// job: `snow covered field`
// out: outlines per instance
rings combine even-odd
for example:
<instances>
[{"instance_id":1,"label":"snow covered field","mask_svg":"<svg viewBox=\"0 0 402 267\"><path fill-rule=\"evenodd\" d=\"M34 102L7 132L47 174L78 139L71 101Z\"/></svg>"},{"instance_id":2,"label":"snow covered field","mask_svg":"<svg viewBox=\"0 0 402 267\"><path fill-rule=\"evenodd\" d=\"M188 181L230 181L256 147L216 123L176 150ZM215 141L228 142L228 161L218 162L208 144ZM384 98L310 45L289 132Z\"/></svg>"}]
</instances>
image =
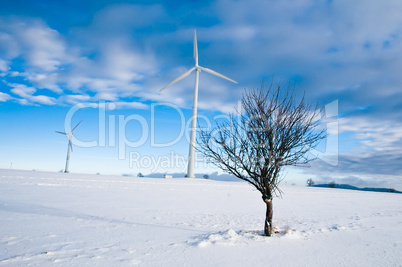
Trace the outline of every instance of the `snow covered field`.
<instances>
[{"instance_id":1,"label":"snow covered field","mask_svg":"<svg viewBox=\"0 0 402 267\"><path fill-rule=\"evenodd\" d=\"M354 191L334 189L283 186L283 199L274 198L274 222L278 233L271 237L260 236L263 225L265 207L258 192L244 182L221 182L202 179L161 179L6 170L0 170L0 266L130 266L134 265L149 266L402 266L402 194L396 194Z\"/></svg>"}]
</instances>

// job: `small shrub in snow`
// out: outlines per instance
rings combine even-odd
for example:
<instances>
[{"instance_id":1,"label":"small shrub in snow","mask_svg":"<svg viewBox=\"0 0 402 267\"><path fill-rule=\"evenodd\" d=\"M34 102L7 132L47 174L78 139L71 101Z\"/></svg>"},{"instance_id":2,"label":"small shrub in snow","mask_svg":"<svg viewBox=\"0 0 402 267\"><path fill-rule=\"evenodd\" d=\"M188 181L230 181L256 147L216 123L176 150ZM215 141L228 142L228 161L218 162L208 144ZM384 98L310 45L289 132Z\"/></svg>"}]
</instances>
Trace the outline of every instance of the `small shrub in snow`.
<instances>
[{"instance_id":1,"label":"small shrub in snow","mask_svg":"<svg viewBox=\"0 0 402 267\"><path fill-rule=\"evenodd\" d=\"M290 90L282 91L280 84L275 91L272 86L267 89L244 91L241 110L211 130L201 130L197 150L206 156L210 162L224 171L250 183L259 191L266 206L266 212L264 228L264 235L269 236L273 233L272 224L273 211L272 200L274 195L282 195L279 186L282 168L286 166L298 166L306 164L315 158L307 157L307 152L318 145L320 140L326 137L325 131L318 129L321 116L317 107L312 107L305 103L304 98L297 102Z\"/></svg>"}]
</instances>

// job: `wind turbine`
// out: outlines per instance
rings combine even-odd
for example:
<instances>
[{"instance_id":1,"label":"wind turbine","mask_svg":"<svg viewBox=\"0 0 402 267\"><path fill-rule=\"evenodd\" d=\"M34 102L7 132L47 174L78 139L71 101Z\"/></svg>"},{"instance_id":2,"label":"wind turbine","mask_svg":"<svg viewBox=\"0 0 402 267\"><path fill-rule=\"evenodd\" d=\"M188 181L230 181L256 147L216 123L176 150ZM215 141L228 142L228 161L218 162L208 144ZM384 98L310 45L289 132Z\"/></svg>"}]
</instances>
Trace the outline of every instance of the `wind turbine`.
<instances>
[{"instance_id":1,"label":"wind turbine","mask_svg":"<svg viewBox=\"0 0 402 267\"><path fill-rule=\"evenodd\" d=\"M69 139L68 148L66 160L65 173L69 173L68 172L70 153L70 149L71 151L73 150L72 145L72 141L71 141L73 134L74 131L82 121L80 121L72 130L70 133L68 133L56 131L54 132L61 134L68 136L69 136Z\"/></svg>"},{"instance_id":2,"label":"wind turbine","mask_svg":"<svg viewBox=\"0 0 402 267\"><path fill-rule=\"evenodd\" d=\"M167 85L160 90L161 91L181 80L186 77L195 70L196 71L193 101L192 115L191 130L189 150L188 166L187 177L191 178L195 178L194 171L195 152L196 132L197 109L198 99L198 95L199 73L202 71L209 73L237 84L237 82L217 72L207 68L202 67L198 65L198 52L197 43L196 30L194 30L194 50L193 54L195 61L195 66L184 73Z\"/></svg>"}]
</instances>

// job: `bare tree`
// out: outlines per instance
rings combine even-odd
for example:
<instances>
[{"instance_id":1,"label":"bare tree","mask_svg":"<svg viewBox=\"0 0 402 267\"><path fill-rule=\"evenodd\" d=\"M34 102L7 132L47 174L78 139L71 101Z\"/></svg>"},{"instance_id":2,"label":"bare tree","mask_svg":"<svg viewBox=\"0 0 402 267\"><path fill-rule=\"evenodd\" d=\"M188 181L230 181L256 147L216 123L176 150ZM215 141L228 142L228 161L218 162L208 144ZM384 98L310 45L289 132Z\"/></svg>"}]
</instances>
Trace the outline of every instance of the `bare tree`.
<instances>
[{"instance_id":1,"label":"bare tree","mask_svg":"<svg viewBox=\"0 0 402 267\"><path fill-rule=\"evenodd\" d=\"M242 100L242 111L237 111L237 114L232 114L229 120L222 122L218 122L215 128L211 130L200 130L200 135L198 139L198 151L205 155L210 162L224 171L250 183L262 194L262 198L266 205L266 215L264 227L264 236L272 236L272 225L273 207L272 203L273 195L281 195L281 191L278 187L281 175L281 171L284 166L297 166L304 165L314 159L307 156L307 152L318 144L326 135L325 130L319 128L319 122L322 117L320 110L305 103L304 96L300 101L296 102L292 91L287 90L283 92L280 85L274 90L272 85L268 88L255 89L244 92Z\"/></svg>"}]
</instances>

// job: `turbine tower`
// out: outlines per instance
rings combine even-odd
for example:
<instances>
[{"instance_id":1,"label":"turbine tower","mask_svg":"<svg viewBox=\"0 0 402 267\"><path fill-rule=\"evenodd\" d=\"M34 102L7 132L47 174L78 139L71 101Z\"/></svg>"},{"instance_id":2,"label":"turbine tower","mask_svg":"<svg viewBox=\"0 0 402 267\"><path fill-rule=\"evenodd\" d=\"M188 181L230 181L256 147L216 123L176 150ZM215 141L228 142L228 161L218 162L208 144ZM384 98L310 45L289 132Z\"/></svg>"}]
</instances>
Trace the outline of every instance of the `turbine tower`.
<instances>
[{"instance_id":1,"label":"turbine tower","mask_svg":"<svg viewBox=\"0 0 402 267\"><path fill-rule=\"evenodd\" d=\"M56 131L56 133L62 134L68 136L69 136L68 150L67 153L66 162L65 171L63 172L67 173L69 172L68 168L69 166L70 150L72 151L73 150L72 145L72 141L71 141L73 134L74 131L82 121L80 121L72 130L70 133L68 133Z\"/></svg>"},{"instance_id":2,"label":"turbine tower","mask_svg":"<svg viewBox=\"0 0 402 267\"><path fill-rule=\"evenodd\" d=\"M198 95L199 73L202 71L209 73L237 84L237 82L217 72L207 68L202 67L198 65L198 52L197 43L196 30L194 30L194 54L193 54L195 61L195 66L184 73L167 85L160 90L161 91L181 80L188 76L191 72L196 71L193 101L191 129L188 164L187 177L191 178L195 177L194 173L195 155L196 130L197 113Z\"/></svg>"}]
</instances>

